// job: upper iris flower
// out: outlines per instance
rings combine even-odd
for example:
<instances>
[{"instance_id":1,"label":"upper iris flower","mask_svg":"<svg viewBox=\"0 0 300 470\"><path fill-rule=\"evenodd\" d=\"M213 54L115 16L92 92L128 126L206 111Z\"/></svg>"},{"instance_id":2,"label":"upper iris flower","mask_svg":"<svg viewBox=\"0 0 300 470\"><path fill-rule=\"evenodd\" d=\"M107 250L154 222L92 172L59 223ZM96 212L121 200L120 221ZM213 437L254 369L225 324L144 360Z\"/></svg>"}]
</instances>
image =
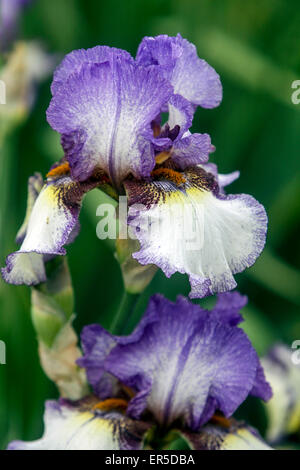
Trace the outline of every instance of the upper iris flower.
<instances>
[{"instance_id":1,"label":"upper iris flower","mask_svg":"<svg viewBox=\"0 0 300 470\"><path fill-rule=\"evenodd\" d=\"M11 449L90 449L142 448L143 434L152 427L150 435L145 436L151 448L160 436L163 442L172 430L181 434L194 449L269 449L254 430L229 418L249 394L266 400L270 398L272 393L256 353L245 333L237 326L242 320L240 310L248 299L235 292L221 294L213 310L209 312L179 296L175 304L158 295L152 298L144 317L131 335L120 337L111 335L98 324L85 327L82 334L84 356L76 362L86 369L89 382L100 402L88 400L72 405L64 401L47 406L45 435L42 439L31 443L17 442L10 445Z\"/></svg>"},{"instance_id":2,"label":"upper iris flower","mask_svg":"<svg viewBox=\"0 0 300 470\"><path fill-rule=\"evenodd\" d=\"M252 265L264 247L267 227L267 218L264 208L249 195L226 196L222 188L236 177L235 173L223 178L211 164L207 164L209 155L214 149L208 134L191 134L189 130L196 107L212 108L221 102L222 88L218 74L205 61L198 58L195 47L179 35L175 37L161 36L143 39L135 61L126 51L100 46L92 49L75 51L69 54L55 72L52 87L53 97L47 112L49 124L62 135L61 141L65 154L63 162L50 172L47 187L50 192L56 187L56 198L51 201L53 210L50 223L41 209L34 211L39 218L31 219L24 252L64 254L63 246L78 216L78 210L70 211L65 202L70 202L69 189L85 186L92 179L95 184L100 173L119 195L126 192L129 202L128 223L134 230L141 249L132 255L143 265L153 264L161 268L168 277L177 272L188 274L192 288L191 297L202 297L214 292L221 292L233 289L236 285L233 275ZM37 283L39 275L23 277L20 268L17 277L14 268L16 257L9 259L3 274L6 280L13 283ZM167 120L163 123L161 117L167 111ZM44 205L39 197L36 204ZM34 242L39 236L39 246ZM56 213L63 216L56 220Z\"/></svg>"}]
</instances>

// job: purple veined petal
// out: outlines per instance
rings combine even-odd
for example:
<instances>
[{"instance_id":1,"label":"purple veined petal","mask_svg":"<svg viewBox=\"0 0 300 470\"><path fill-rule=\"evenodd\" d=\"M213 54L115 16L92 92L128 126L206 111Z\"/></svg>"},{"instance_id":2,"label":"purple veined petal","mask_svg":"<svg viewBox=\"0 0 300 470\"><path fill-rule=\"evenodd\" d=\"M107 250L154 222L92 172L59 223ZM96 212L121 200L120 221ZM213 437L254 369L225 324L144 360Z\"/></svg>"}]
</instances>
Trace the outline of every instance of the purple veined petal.
<instances>
[{"instance_id":1,"label":"purple veined petal","mask_svg":"<svg viewBox=\"0 0 300 470\"><path fill-rule=\"evenodd\" d=\"M175 142L172 149L171 154L172 161L174 161L177 167L183 170L191 166L194 166L203 163L207 162L209 155L212 151L211 137L207 134L190 134L188 131L182 138Z\"/></svg>"},{"instance_id":2,"label":"purple veined petal","mask_svg":"<svg viewBox=\"0 0 300 470\"><path fill-rule=\"evenodd\" d=\"M83 352L83 356L77 360L79 366L86 369L87 376L89 384L93 387L93 391L99 398L104 399L114 396L115 390L117 386L116 379L112 376L105 373L104 366L105 360L111 349L116 345L116 341L112 335L99 325L98 324L86 326L81 333L81 340Z\"/></svg>"},{"instance_id":3,"label":"purple veined petal","mask_svg":"<svg viewBox=\"0 0 300 470\"><path fill-rule=\"evenodd\" d=\"M122 337L112 335L101 326L97 324L89 325L84 328L81 334L81 340L83 355L77 362L79 366L86 369L88 381L93 388L95 394L102 399L114 396L119 387L118 381L110 374L105 371L105 361L111 350L118 344L128 344L139 340L144 333L144 329L153 322L157 321L157 317L155 312L149 312L140 322L135 330L131 335Z\"/></svg>"},{"instance_id":4,"label":"purple veined petal","mask_svg":"<svg viewBox=\"0 0 300 470\"><path fill-rule=\"evenodd\" d=\"M124 50L106 46L97 46L86 50L84 49L75 50L66 55L62 62L57 68L54 73L53 81L51 87L52 94L54 95L61 85L65 83L70 76L75 73L80 71L81 67L86 63L95 64L112 61L117 57L123 58L133 62L133 59L129 53Z\"/></svg>"},{"instance_id":5,"label":"purple veined petal","mask_svg":"<svg viewBox=\"0 0 300 470\"><path fill-rule=\"evenodd\" d=\"M248 300L247 296L242 296L239 292L236 291L232 292L227 292L218 294L217 302L213 310L213 315L216 320L228 322L231 326L235 326L239 324L244 321L243 317L240 313L241 309L247 304Z\"/></svg>"},{"instance_id":6,"label":"purple veined petal","mask_svg":"<svg viewBox=\"0 0 300 470\"><path fill-rule=\"evenodd\" d=\"M190 429L197 430L210 419L216 410L221 410L226 416L230 416L251 392L255 381L259 362L255 351L245 333L237 327L217 320L213 315L183 298L178 298L175 304L157 295L151 299L146 316L156 314L157 320L145 326L143 335L137 340L118 345L112 349L105 362L105 369L125 384L133 388L137 393L130 403L128 413L137 419L145 409L152 412L158 422L164 425L169 425L180 418Z\"/></svg>"},{"instance_id":7,"label":"purple veined petal","mask_svg":"<svg viewBox=\"0 0 300 470\"><path fill-rule=\"evenodd\" d=\"M62 141L66 155L71 167L71 173L75 180L85 180L96 168L100 168L106 172L115 186L119 188L123 181L129 174L133 174L137 178L149 176L155 165L153 142L153 132L151 128L151 123L157 116L163 104L168 101L172 93L172 88L166 80L161 77L159 70L154 67L144 68L117 56L112 61L99 64L93 64L85 63L79 71L70 76L68 80L61 85L53 97L47 112L48 121L55 130L61 133L63 137Z\"/></svg>"},{"instance_id":8,"label":"purple veined petal","mask_svg":"<svg viewBox=\"0 0 300 470\"><path fill-rule=\"evenodd\" d=\"M98 180L92 178L83 183L77 183L68 176L64 176L58 179L51 179L44 185L39 194L33 194L31 182L29 184L29 197L32 203L35 196L36 199L25 220L17 239L23 242L19 250L9 255L6 260L6 267L1 270L4 280L9 283L17 285L35 285L46 281L45 262L48 258L57 255L62 255L66 253L64 246L72 241L78 232L78 221L82 199L85 193L99 184ZM41 181L36 181L37 186Z\"/></svg>"},{"instance_id":9,"label":"purple veined petal","mask_svg":"<svg viewBox=\"0 0 300 470\"><path fill-rule=\"evenodd\" d=\"M261 364L259 363L257 370L256 376L255 380L254 385L251 391L251 395L256 397L261 398L266 402L272 398L273 392L271 386L267 381L265 375L264 370Z\"/></svg>"},{"instance_id":10,"label":"purple veined petal","mask_svg":"<svg viewBox=\"0 0 300 470\"><path fill-rule=\"evenodd\" d=\"M70 403L65 400L60 400L59 402L53 401L46 402L46 409L44 418L45 426L44 434L42 438L33 442L14 441L9 444L8 450L140 450L143 442L143 436L146 430L146 426L142 423L134 422L118 412L113 412L105 413Z\"/></svg>"},{"instance_id":11,"label":"purple veined petal","mask_svg":"<svg viewBox=\"0 0 300 470\"><path fill-rule=\"evenodd\" d=\"M166 77L170 81L174 88L174 93L181 95L194 105L206 108L213 108L219 105L222 99L222 87L219 76L213 68L204 60L198 57L196 47L179 34L175 37L170 37L166 35L162 35L155 37L145 37L140 44L137 55L137 62L145 66L153 65L160 65Z\"/></svg>"},{"instance_id":12,"label":"purple veined petal","mask_svg":"<svg viewBox=\"0 0 300 470\"><path fill-rule=\"evenodd\" d=\"M148 183L132 181L126 181L125 186L129 199L129 212L128 223L140 243L140 250L132 255L143 265L153 264L161 268L168 278L176 272L189 275L191 289L190 298L200 298L218 292L225 292L236 288L236 282L233 275L242 271L253 264L264 248L267 228L267 216L264 208L252 197L246 194L225 196L218 192L218 186L213 176L198 167L186 171L174 178L166 176Z\"/></svg>"}]
</instances>

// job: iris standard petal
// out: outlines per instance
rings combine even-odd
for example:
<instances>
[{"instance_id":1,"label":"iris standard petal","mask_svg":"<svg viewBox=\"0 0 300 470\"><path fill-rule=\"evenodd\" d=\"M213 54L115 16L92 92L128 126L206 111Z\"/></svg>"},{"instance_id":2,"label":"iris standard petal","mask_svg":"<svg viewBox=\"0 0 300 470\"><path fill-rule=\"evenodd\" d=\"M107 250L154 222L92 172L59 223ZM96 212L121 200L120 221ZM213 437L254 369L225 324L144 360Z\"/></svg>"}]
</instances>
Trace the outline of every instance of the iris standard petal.
<instances>
[{"instance_id":1,"label":"iris standard petal","mask_svg":"<svg viewBox=\"0 0 300 470\"><path fill-rule=\"evenodd\" d=\"M222 87L219 76L213 68L204 60L198 57L196 47L179 34L175 37L170 37L166 35L162 35L155 37L145 37L140 44L137 55L137 62L145 66L153 64L161 66L163 73L170 81L174 88L174 93L182 96L195 106L201 106L205 108L213 108L219 105L222 99Z\"/></svg>"},{"instance_id":2,"label":"iris standard petal","mask_svg":"<svg viewBox=\"0 0 300 470\"><path fill-rule=\"evenodd\" d=\"M162 132L164 134L166 126L170 129L170 136L175 129L178 129L177 135L165 149L169 151L169 156L179 169L183 170L190 166L194 166L200 164L205 164L208 160L210 153L214 151L214 148L211 143L211 137L207 134L202 134L196 133L192 134L188 131L192 124L194 110L192 105L180 95L173 95L169 102L169 116L168 121Z\"/></svg>"},{"instance_id":3,"label":"iris standard petal","mask_svg":"<svg viewBox=\"0 0 300 470\"><path fill-rule=\"evenodd\" d=\"M54 95L47 112L48 121L53 128L62 134L62 142L66 155L71 167L71 175L78 180L85 180L97 167L103 170L110 176L111 182L119 189L122 182L129 174L133 174L137 178L149 176L155 164L153 142L153 132L150 124L158 115L162 106L169 98L172 92L172 87L160 74L159 70L155 67L143 68L123 58L114 55L112 60L100 64L90 63L85 63L79 71L71 75L58 89Z\"/></svg>"},{"instance_id":4,"label":"iris standard petal","mask_svg":"<svg viewBox=\"0 0 300 470\"><path fill-rule=\"evenodd\" d=\"M82 183L75 182L70 176L65 175L56 179L51 179L44 185L30 210L30 216L28 215L17 237L19 241L23 240L21 247L18 251L9 255L6 260L6 267L2 269L2 276L6 282L17 285L23 284L34 285L46 281L45 263L46 257L65 254L64 245L72 242L78 231L78 220L82 199L85 193L101 183L97 175ZM34 189L29 181L29 204L38 194L33 194ZM41 183L35 180L36 185Z\"/></svg>"},{"instance_id":5,"label":"iris standard petal","mask_svg":"<svg viewBox=\"0 0 300 470\"><path fill-rule=\"evenodd\" d=\"M217 409L221 410L226 416L230 416L252 391L256 378L259 362L257 355L246 335L241 329L228 323L229 315L225 316L223 321L218 312L208 312L182 298L178 298L175 304L158 295L152 298L142 324L138 326L134 334L135 338L128 337L125 341L116 339L116 346L112 348L105 361L99 362L99 367L103 367L108 372L119 379L121 383L133 389L137 393L129 404L128 414L137 419L145 409L152 412L158 422L164 425L169 425L178 419L183 421L190 428L195 430L208 421ZM234 317L236 307L233 305ZM148 316L152 321L147 321Z\"/></svg>"},{"instance_id":6,"label":"iris standard petal","mask_svg":"<svg viewBox=\"0 0 300 470\"><path fill-rule=\"evenodd\" d=\"M146 427L141 423L136 423L118 412L104 412L96 408L92 408L79 404L73 404L64 400L60 400L59 402L53 401L46 402L46 409L44 419L45 425L45 429L43 437L36 441L30 442L16 441L9 443L8 450L139 450L142 445L143 437Z\"/></svg>"},{"instance_id":7,"label":"iris standard petal","mask_svg":"<svg viewBox=\"0 0 300 470\"><path fill-rule=\"evenodd\" d=\"M97 46L92 48L75 50L65 56L65 57L54 73L53 81L51 87L52 94L54 95L61 85L65 83L70 76L75 73L80 71L81 67L86 63L95 64L99 64L105 62L114 60L114 58L118 57L133 61L133 59L129 53L124 50L106 46Z\"/></svg>"},{"instance_id":8,"label":"iris standard petal","mask_svg":"<svg viewBox=\"0 0 300 470\"><path fill-rule=\"evenodd\" d=\"M200 133L191 134L190 132L186 132L181 139L174 142L170 155L172 160L180 170L184 170L189 167L194 166L207 161L212 150L211 137L207 134L198 134Z\"/></svg>"},{"instance_id":9,"label":"iris standard petal","mask_svg":"<svg viewBox=\"0 0 300 470\"><path fill-rule=\"evenodd\" d=\"M233 275L242 271L253 264L263 249L265 243L267 227L267 217L264 208L252 197L246 194L225 196L221 193L213 175L198 167L181 173L163 168L153 172L154 181L146 183L129 180L124 183L129 199L129 215L128 222L133 232L131 236L135 236L140 242L140 250L132 255L143 265L154 264L161 268L168 278L176 272L189 275L191 289L190 298L200 298L218 292L224 292L237 287Z\"/></svg>"}]
</instances>

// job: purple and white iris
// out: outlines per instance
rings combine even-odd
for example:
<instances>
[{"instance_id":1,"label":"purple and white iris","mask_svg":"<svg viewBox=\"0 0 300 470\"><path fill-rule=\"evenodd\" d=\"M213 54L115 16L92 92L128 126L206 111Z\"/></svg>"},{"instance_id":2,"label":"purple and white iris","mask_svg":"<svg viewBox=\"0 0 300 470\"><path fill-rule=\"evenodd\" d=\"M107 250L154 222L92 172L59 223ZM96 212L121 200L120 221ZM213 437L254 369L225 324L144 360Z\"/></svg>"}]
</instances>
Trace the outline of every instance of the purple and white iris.
<instances>
[{"instance_id":1,"label":"purple and white iris","mask_svg":"<svg viewBox=\"0 0 300 470\"><path fill-rule=\"evenodd\" d=\"M103 390L102 379L107 387L108 373L121 383L133 389L135 395L130 402L127 411L130 416L136 419L140 418L147 409L159 424L167 427L179 420L192 431L197 431L219 410L227 417L232 415L249 394L267 400L271 397L271 389L265 378L257 355L245 333L237 326L242 320L239 312L248 299L235 292L220 294L215 308L210 312L180 296L175 304L158 295L152 297L144 317L133 333L127 337L116 337L111 335L98 324L85 327L82 334L84 357L79 359L79 364L86 368L89 380L96 393ZM111 387L115 387L114 379Z\"/></svg>"},{"instance_id":2,"label":"purple and white iris","mask_svg":"<svg viewBox=\"0 0 300 470\"><path fill-rule=\"evenodd\" d=\"M41 440L30 443L17 442L10 445L10 449L34 449L91 448L96 449L139 448L142 444L140 429L144 432L152 426L158 426L162 432L168 433L170 429L180 430L194 448L254 448L269 449L253 430L228 419L250 394L268 401L272 394L257 355L245 333L237 325L243 320L239 312L248 300L238 292L221 294L213 310L209 311L191 303L186 299L180 296L174 304L158 294L151 299L145 315L133 333L126 337L117 337L110 334L99 325L85 326L82 335L84 356L78 360L80 366L85 367L89 381L101 403L95 405L95 399L89 400L73 405L64 401L47 404L45 435ZM125 403L123 413L111 407L119 407Z\"/></svg>"},{"instance_id":3,"label":"purple and white iris","mask_svg":"<svg viewBox=\"0 0 300 470\"><path fill-rule=\"evenodd\" d=\"M170 37L164 35L153 38L143 38L135 60L126 51L102 46L87 50L78 50L68 54L56 71L51 89L53 96L47 113L48 123L60 133L65 159L56 172L54 185L67 196L71 181L78 185L85 185L92 178L95 182L95 174L104 173L109 185L120 194L127 194L129 202L128 224L136 233L141 249L132 255L141 265L156 265L169 277L176 272L189 275L191 287L190 297L200 298L216 292L224 292L237 287L233 275L252 265L264 247L267 228L267 218L264 208L249 195L226 195L223 188L237 177L237 172L226 176L219 175L216 167L208 162L209 155L214 149L207 134L193 134L189 131L197 106L212 108L220 104L222 97L220 78L213 68L197 56L196 47L180 36ZM38 250L39 254L61 254L71 225L76 226L79 211L73 211L71 216L64 204L65 198L57 197L52 203L53 224L45 224ZM6 268L2 272L5 280L12 283L36 284L44 279L41 270L22 276L22 264L27 262L24 255L22 259L9 257ZM39 223L32 215L25 248L21 247L20 252L35 253L36 238L41 236ZM43 206L42 193L36 203ZM162 124L162 115L167 112L167 120ZM55 221L54 212L63 216ZM15 259L19 260L17 269ZM61 176L59 168L63 168Z\"/></svg>"}]
</instances>

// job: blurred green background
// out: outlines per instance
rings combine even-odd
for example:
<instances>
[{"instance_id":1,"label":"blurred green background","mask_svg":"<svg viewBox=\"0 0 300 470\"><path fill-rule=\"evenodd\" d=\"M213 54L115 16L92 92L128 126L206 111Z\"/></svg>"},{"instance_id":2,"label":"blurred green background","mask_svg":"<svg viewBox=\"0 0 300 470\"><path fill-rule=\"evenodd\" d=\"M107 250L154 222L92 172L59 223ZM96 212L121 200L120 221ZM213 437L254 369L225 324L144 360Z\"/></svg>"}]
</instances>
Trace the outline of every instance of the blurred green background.
<instances>
[{"instance_id":1,"label":"blurred green background","mask_svg":"<svg viewBox=\"0 0 300 470\"><path fill-rule=\"evenodd\" d=\"M236 277L240 291L249 296L249 305L244 309L245 327L259 353L263 354L274 341L281 340L290 345L294 339L300 339L300 257L299 248L300 171L299 160L300 138L300 107L291 103L291 81L300 78L300 12L297 0L225 0L109 0L36 0L22 18L21 37L26 39L39 38L50 52L58 54L58 60L71 50L103 44L127 49L134 55L142 36L166 33L173 36L178 32L196 44L200 55L216 68L221 76L224 88L223 104L215 110L198 110L194 122L194 131L210 133L217 150L212 159L218 164L221 172L241 171L241 178L231 186L230 192L245 192L253 195L266 206L269 216L269 232L266 250L254 267ZM13 439L35 439L41 435L44 399L56 397L56 390L41 370L37 354L37 344L30 318L30 289L6 285L0 280L0 337L7 345L7 365L0 365L0 449ZM50 98L49 81L40 86L35 105L28 120L9 137L1 154L0 203L4 223L1 229L0 261L2 266L8 253L15 250L14 238L25 214L28 177L35 171L46 173L51 163L62 156L58 137L47 124L45 114ZM84 324L99 321L106 327L120 301L123 289L119 268L109 247L96 238L96 209L99 193L94 191L87 196L81 216L82 231L75 244L67 248L76 296L76 327L79 331ZM184 275L174 275L169 281L159 272L141 299L138 308L142 312L151 294L159 291L173 300L178 293L188 295L189 285ZM256 424L250 403L246 403L241 412Z\"/></svg>"}]
</instances>

